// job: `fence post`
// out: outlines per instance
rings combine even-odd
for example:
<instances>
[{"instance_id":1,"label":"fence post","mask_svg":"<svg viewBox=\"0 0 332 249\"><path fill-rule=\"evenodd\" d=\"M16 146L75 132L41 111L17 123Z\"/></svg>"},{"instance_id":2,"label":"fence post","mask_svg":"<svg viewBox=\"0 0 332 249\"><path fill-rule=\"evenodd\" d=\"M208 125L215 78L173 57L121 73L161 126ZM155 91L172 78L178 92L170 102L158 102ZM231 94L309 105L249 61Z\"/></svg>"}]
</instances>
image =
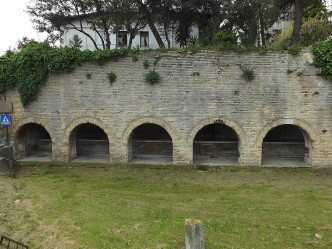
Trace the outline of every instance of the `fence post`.
<instances>
[{"instance_id":1,"label":"fence post","mask_svg":"<svg viewBox=\"0 0 332 249\"><path fill-rule=\"evenodd\" d=\"M185 237L186 249L205 249L204 242L203 225L202 221L197 219L193 220L189 219L186 219L185 224Z\"/></svg>"}]
</instances>

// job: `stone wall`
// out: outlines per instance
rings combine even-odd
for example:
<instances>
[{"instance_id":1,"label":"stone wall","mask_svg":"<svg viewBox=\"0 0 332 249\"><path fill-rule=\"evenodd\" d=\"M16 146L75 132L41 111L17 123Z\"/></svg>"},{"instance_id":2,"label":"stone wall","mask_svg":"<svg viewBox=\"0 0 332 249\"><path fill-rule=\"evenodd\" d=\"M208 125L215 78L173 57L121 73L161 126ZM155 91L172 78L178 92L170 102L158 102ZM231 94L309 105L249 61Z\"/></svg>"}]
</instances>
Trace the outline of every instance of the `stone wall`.
<instances>
[{"instance_id":1,"label":"stone wall","mask_svg":"<svg viewBox=\"0 0 332 249\"><path fill-rule=\"evenodd\" d=\"M52 75L41 89L36 101L32 102L27 108L23 108L20 102L18 93L14 90L7 93L7 100L13 102L12 126L10 130L10 143L16 147L15 134L27 123L38 123L48 131L52 139L52 152L54 161L68 161L72 152L71 132L80 124L85 123L95 124L106 132L109 142L110 162L126 162L132 157L131 138L133 130L142 124L151 123L156 124L166 129L172 139L174 164L191 164L193 160L193 142L198 131L207 125L215 123L221 123L235 130L238 140L239 164L244 165L261 165L263 139L272 128L285 124L297 126L303 134L308 152L308 164L314 166L327 166L332 164L332 83L317 76L317 69L310 65L310 55L305 53L295 57L286 53L246 54L225 53L214 51L204 51L195 54L172 52L163 53L151 52L142 53L138 56L139 60L135 63L130 57L124 58L101 65L86 63L69 73ZM145 74L149 71L142 66L146 59L162 78L160 84L150 85L144 81ZM240 67L248 67L255 72L255 81L248 82L243 78ZM116 73L117 81L111 85L107 79L107 73L112 71ZM92 77L88 80L87 73L91 73Z\"/></svg>"},{"instance_id":2,"label":"stone wall","mask_svg":"<svg viewBox=\"0 0 332 249\"><path fill-rule=\"evenodd\" d=\"M5 144L7 143L7 139L6 128L2 126L0 126L0 146L1 144Z\"/></svg>"}]
</instances>

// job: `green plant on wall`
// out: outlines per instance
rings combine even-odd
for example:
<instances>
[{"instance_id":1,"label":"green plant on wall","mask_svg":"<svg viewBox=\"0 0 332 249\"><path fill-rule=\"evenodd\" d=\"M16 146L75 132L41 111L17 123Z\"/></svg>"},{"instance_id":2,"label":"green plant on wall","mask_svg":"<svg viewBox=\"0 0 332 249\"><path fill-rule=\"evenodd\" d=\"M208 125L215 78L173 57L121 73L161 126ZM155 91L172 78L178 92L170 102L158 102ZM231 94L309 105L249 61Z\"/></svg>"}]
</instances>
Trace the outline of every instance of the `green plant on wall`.
<instances>
[{"instance_id":1,"label":"green plant on wall","mask_svg":"<svg viewBox=\"0 0 332 249\"><path fill-rule=\"evenodd\" d=\"M146 82L151 84L152 85L160 82L161 78L158 72L155 71L155 69L150 69L148 73L145 76L145 80Z\"/></svg>"},{"instance_id":2,"label":"green plant on wall","mask_svg":"<svg viewBox=\"0 0 332 249\"><path fill-rule=\"evenodd\" d=\"M155 66L156 66L161 58L161 56L156 56L154 61L153 64Z\"/></svg>"},{"instance_id":3,"label":"green plant on wall","mask_svg":"<svg viewBox=\"0 0 332 249\"><path fill-rule=\"evenodd\" d=\"M80 50L67 47L59 48L54 48L44 43L31 42L17 52L8 52L4 55L0 57L0 94L5 92L10 89L17 87L19 92L21 101L24 107L25 107L32 101L36 99L39 90L46 81L51 73L55 73L68 72L72 70L77 66L84 62L97 62L98 64L102 64L112 59L116 59L123 56L128 56L131 52L131 50L126 48L120 49L93 51L80 51ZM89 78L88 73L85 77Z\"/></svg>"},{"instance_id":4,"label":"green plant on wall","mask_svg":"<svg viewBox=\"0 0 332 249\"><path fill-rule=\"evenodd\" d=\"M133 54L135 55L132 55L132 60L133 62L137 62L139 60L137 55Z\"/></svg>"},{"instance_id":5,"label":"green plant on wall","mask_svg":"<svg viewBox=\"0 0 332 249\"><path fill-rule=\"evenodd\" d=\"M242 76L246 81L250 82L254 80L255 79L255 75L254 71L247 66L240 66L240 68L242 72Z\"/></svg>"},{"instance_id":6,"label":"green plant on wall","mask_svg":"<svg viewBox=\"0 0 332 249\"><path fill-rule=\"evenodd\" d=\"M146 59L143 63L144 68L147 69L148 69L150 65L148 61Z\"/></svg>"},{"instance_id":7,"label":"green plant on wall","mask_svg":"<svg viewBox=\"0 0 332 249\"><path fill-rule=\"evenodd\" d=\"M92 73L86 73L86 77L87 79L91 79L92 77Z\"/></svg>"},{"instance_id":8,"label":"green plant on wall","mask_svg":"<svg viewBox=\"0 0 332 249\"><path fill-rule=\"evenodd\" d=\"M300 55L299 54L301 51L301 47L297 45L294 45L288 48L288 53L294 56Z\"/></svg>"},{"instance_id":9,"label":"green plant on wall","mask_svg":"<svg viewBox=\"0 0 332 249\"><path fill-rule=\"evenodd\" d=\"M312 51L315 57L314 64L317 67L321 69L320 75L332 81L332 40L331 40L324 43L322 43L318 44L313 47Z\"/></svg>"},{"instance_id":10,"label":"green plant on wall","mask_svg":"<svg viewBox=\"0 0 332 249\"><path fill-rule=\"evenodd\" d=\"M107 74L108 79L111 85L116 81L117 77L116 73L112 71L111 72Z\"/></svg>"}]
</instances>

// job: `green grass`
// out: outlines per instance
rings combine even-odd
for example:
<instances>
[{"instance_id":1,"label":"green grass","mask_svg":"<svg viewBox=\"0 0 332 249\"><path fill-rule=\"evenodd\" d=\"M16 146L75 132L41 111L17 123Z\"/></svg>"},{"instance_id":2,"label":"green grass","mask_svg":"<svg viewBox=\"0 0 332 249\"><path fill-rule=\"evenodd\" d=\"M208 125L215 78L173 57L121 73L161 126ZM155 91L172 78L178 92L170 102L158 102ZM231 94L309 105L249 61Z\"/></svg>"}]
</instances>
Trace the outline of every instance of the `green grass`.
<instances>
[{"instance_id":1,"label":"green grass","mask_svg":"<svg viewBox=\"0 0 332 249\"><path fill-rule=\"evenodd\" d=\"M280 169L227 167L212 171L196 171L188 167L115 165L111 166L69 165L63 167L41 166L25 167L18 174L18 179L0 177L0 181L7 185L23 201L13 209L7 210L7 217L18 215L12 222L2 222L7 228L2 231L14 238L18 237L33 248L152 248L181 248L184 244L184 221L188 218L197 218L203 220L206 246L207 249L226 248L332 248L332 170L296 169ZM315 238L316 233L323 235L322 239Z\"/></svg>"}]
</instances>

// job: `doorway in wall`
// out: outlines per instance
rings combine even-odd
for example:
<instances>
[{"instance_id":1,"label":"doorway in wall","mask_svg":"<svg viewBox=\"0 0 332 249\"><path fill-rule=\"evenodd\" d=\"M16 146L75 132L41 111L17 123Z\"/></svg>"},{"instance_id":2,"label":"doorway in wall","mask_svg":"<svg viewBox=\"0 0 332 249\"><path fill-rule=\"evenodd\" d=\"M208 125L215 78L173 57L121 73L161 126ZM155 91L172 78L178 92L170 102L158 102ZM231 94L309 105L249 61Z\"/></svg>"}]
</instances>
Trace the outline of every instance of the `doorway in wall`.
<instances>
[{"instance_id":1,"label":"doorway in wall","mask_svg":"<svg viewBox=\"0 0 332 249\"><path fill-rule=\"evenodd\" d=\"M162 127L155 124L149 123L147 124L143 124L135 128L132 133L130 139L129 143L129 147L131 162L135 163L150 164L172 164L172 159L173 149L172 140L168 132Z\"/></svg>"},{"instance_id":2,"label":"doorway in wall","mask_svg":"<svg viewBox=\"0 0 332 249\"><path fill-rule=\"evenodd\" d=\"M309 166L306 163L309 154L309 150L306 146L306 139L309 144L311 139L306 138L303 131L298 127L294 125L285 124L276 127L270 130L266 135L263 141L262 148L262 166L293 167Z\"/></svg>"},{"instance_id":3,"label":"doorway in wall","mask_svg":"<svg viewBox=\"0 0 332 249\"><path fill-rule=\"evenodd\" d=\"M194 164L199 165L238 165L239 152L238 147L238 137L236 133L233 129L228 126L224 124L217 123L208 125L199 130L195 137L193 144L193 160Z\"/></svg>"},{"instance_id":4,"label":"doorway in wall","mask_svg":"<svg viewBox=\"0 0 332 249\"><path fill-rule=\"evenodd\" d=\"M25 161L52 161L52 141L50 136L46 129L42 125L34 123L29 123L22 126L18 132L16 137L15 148L15 152L17 159Z\"/></svg>"},{"instance_id":5,"label":"doorway in wall","mask_svg":"<svg viewBox=\"0 0 332 249\"><path fill-rule=\"evenodd\" d=\"M79 125L72 131L70 139L71 149L71 157L74 162L109 162L109 142L107 134L99 126L89 123Z\"/></svg>"}]
</instances>

